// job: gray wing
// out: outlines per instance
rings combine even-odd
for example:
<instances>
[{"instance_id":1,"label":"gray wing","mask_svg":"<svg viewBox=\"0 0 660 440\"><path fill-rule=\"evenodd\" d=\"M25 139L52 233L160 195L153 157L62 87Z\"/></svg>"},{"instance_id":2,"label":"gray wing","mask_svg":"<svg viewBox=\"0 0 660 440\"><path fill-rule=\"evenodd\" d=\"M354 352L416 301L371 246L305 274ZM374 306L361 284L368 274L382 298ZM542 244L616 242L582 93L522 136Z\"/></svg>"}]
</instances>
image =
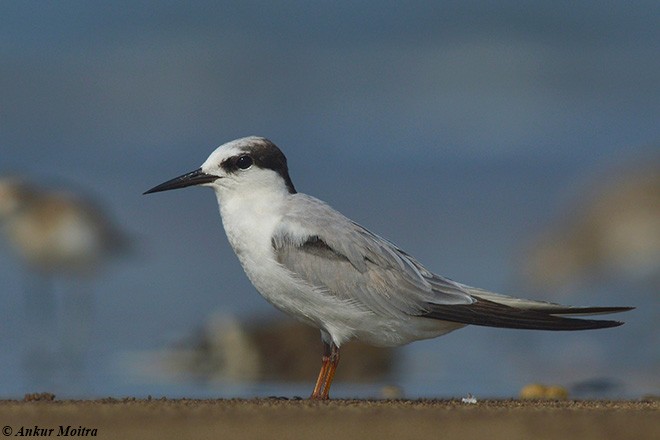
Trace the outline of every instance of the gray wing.
<instances>
[{"instance_id":1,"label":"gray wing","mask_svg":"<svg viewBox=\"0 0 660 440\"><path fill-rule=\"evenodd\" d=\"M287 208L287 214L274 232L272 244L278 262L305 281L338 297L349 300L380 314L395 316L403 314L418 316L430 312L432 305L444 305L471 304L475 301L460 284L431 273L413 258L388 241L372 233L315 198L301 194L296 194Z\"/></svg>"},{"instance_id":2,"label":"gray wing","mask_svg":"<svg viewBox=\"0 0 660 440\"><path fill-rule=\"evenodd\" d=\"M621 325L619 321L596 320L569 318L561 315L582 315L612 313L630 310L630 307L575 307L511 297L464 285L431 273L412 257L388 241L370 232L318 200L303 194L296 194L292 198L285 217L275 231L272 242L277 261L305 281L338 297L355 303L382 315L399 317L403 314L430 318L466 324L526 329L561 330L579 330L611 327Z\"/></svg>"}]
</instances>

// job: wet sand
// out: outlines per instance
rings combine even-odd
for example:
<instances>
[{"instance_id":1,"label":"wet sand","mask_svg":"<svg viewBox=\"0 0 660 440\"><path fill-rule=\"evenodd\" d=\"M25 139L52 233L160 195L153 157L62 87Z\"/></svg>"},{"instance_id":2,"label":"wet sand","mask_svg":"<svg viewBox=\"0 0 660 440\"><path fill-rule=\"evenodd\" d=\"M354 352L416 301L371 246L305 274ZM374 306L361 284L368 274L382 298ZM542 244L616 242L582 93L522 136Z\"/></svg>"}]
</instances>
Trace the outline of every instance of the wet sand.
<instances>
[{"instance_id":1,"label":"wet sand","mask_svg":"<svg viewBox=\"0 0 660 440\"><path fill-rule=\"evenodd\" d=\"M660 404L659 400L643 401L560 401L484 400L471 405L458 400L333 400L325 402L313 402L305 400L261 399L240 400L138 399L128 398L81 401L0 401L0 422L4 435L14 437L37 427L40 433L54 437L67 431L82 436L96 434L97 438L184 439L262 439L275 438L298 439L455 439L578 439L583 440L660 438Z\"/></svg>"}]
</instances>

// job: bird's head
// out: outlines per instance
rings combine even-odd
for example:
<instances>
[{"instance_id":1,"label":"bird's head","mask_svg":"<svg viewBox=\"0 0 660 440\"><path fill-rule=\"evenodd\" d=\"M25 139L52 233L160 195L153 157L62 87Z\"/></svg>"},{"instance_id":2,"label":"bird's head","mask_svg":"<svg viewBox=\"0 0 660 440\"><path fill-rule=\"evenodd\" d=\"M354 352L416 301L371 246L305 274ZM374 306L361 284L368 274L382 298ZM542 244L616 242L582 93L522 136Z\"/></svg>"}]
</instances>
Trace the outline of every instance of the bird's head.
<instances>
[{"instance_id":1,"label":"bird's head","mask_svg":"<svg viewBox=\"0 0 660 440\"><path fill-rule=\"evenodd\" d=\"M198 169L175 178L154 187L144 193L146 194L197 185L213 187L220 198L226 194L248 193L265 189L271 191L282 191L292 194L296 192L293 184L289 176L286 157L276 145L267 139L260 137L252 136L232 141L218 147Z\"/></svg>"}]
</instances>

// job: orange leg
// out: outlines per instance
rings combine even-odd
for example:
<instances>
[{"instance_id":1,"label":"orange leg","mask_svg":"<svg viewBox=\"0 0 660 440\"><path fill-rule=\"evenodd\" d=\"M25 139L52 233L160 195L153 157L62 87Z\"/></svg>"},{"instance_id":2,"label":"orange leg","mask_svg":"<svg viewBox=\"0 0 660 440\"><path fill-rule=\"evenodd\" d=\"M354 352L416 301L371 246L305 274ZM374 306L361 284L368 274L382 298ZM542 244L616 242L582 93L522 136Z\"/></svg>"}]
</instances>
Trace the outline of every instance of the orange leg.
<instances>
[{"instance_id":1,"label":"orange leg","mask_svg":"<svg viewBox=\"0 0 660 440\"><path fill-rule=\"evenodd\" d=\"M328 357L323 356L321 369L319 374L312 394L310 398L316 400L322 399L321 394L322 388L324 387L324 383L326 378L330 362Z\"/></svg>"},{"instance_id":2,"label":"orange leg","mask_svg":"<svg viewBox=\"0 0 660 440\"><path fill-rule=\"evenodd\" d=\"M329 344L323 341L324 350L322 360L322 366L314 389L310 399L315 400L325 400L329 399L329 392L339 361L339 348L332 342Z\"/></svg>"}]
</instances>

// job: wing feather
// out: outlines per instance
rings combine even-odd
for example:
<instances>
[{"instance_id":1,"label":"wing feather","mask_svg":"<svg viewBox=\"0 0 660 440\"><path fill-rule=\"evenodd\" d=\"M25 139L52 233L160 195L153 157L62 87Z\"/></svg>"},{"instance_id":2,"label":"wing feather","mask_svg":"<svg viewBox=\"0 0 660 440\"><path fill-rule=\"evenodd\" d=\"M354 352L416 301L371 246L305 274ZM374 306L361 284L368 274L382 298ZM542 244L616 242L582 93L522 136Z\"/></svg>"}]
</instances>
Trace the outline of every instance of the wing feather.
<instances>
[{"instance_id":1,"label":"wing feather","mask_svg":"<svg viewBox=\"0 0 660 440\"><path fill-rule=\"evenodd\" d=\"M272 245L277 261L299 278L315 287L380 315L400 318L404 316L418 316L459 323L499 327L554 330L577 330L610 327L620 325L618 321L593 320L569 318L560 315L582 315L618 312L630 309L625 307L574 307L507 296L464 285L432 273L412 257L388 241L372 233L315 198L299 193L294 195L283 219L274 232Z\"/></svg>"},{"instance_id":2,"label":"wing feather","mask_svg":"<svg viewBox=\"0 0 660 440\"><path fill-rule=\"evenodd\" d=\"M406 315L418 315L428 309L428 304L469 304L474 301L459 284L433 274L407 254L388 241L376 235L345 217L322 202L304 194L296 194L296 203L287 210L287 214L274 233L272 243L277 261L306 282L344 299L352 300L377 313L394 316Z\"/></svg>"}]
</instances>

